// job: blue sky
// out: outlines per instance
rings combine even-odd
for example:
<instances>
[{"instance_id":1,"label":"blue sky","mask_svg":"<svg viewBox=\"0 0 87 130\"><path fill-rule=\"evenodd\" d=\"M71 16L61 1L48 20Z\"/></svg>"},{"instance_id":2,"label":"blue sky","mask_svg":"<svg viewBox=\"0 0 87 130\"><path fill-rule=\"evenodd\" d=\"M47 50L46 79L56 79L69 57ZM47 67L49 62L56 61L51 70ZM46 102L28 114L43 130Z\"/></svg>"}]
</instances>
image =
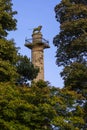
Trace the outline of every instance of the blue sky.
<instances>
[{"instance_id":1,"label":"blue sky","mask_svg":"<svg viewBox=\"0 0 87 130\"><path fill-rule=\"evenodd\" d=\"M24 46L25 42L25 38L31 38L32 32L32 28L34 28L40 25L42 25L43 26L41 31L43 35L43 39L44 38L49 41L50 47L52 48L44 50L44 58L45 76L45 80L50 82L51 84L52 85L56 87L63 87L63 81L59 74L62 70L62 68L57 66L55 62L56 62L56 57L55 59L56 52L56 48L53 44L53 37L57 34L59 33L59 26L60 26L58 22L56 21L55 16L54 7L61 1L59 0L24 0L12 0L13 4L13 10L15 10L19 13L14 17L16 18L18 22L17 23L17 30L12 32L10 32L8 37L9 39L13 38L15 40L16 46L20 47L21 48L20 51L21 54L26 55L29 57L31 57L31 51L27 48Z\"/></svg>"}]
</instances>

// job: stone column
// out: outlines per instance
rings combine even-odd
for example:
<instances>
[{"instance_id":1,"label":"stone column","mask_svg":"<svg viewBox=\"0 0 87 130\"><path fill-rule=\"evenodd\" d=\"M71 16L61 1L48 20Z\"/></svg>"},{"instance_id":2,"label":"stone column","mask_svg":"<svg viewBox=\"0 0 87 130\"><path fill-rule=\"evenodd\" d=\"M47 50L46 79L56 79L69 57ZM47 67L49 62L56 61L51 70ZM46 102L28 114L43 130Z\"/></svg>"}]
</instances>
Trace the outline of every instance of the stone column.
<instances>
[{"instance_id":1,"label":"stone column","mask_svg":"<svg viewBox=\"0 0 87 130\"><path fill-rule=\"evenodd\" d=\"M39 80L44 80L44 49L46 48L50 48L50 47L45 39L42 38L42 36L41 32L36 32L38 33L33 33L32 36L32 42L31 44L28 40L30 39L26 40L29 42L24 45L29 48L30 50L31 48L32 62L34 65L34 66L39 68L39 72L37 76L34 80L35 82Z\"/></svg>"},{"instance_id":2,"label":"stone column","mask_svg":"<svg viewBox=\"0 0 87 130\"><path fill-rule=\"evenodd\" d=\"M42 35L39 31L39 33L36 33L32 35L33 41L32 54L32 62L34 65L35 66L39 68L39 72L35 80L34 78L34 81L37 81L41 79L42 80L44 80L44 44L42 44Z\"/></svg>"}]
</instances>

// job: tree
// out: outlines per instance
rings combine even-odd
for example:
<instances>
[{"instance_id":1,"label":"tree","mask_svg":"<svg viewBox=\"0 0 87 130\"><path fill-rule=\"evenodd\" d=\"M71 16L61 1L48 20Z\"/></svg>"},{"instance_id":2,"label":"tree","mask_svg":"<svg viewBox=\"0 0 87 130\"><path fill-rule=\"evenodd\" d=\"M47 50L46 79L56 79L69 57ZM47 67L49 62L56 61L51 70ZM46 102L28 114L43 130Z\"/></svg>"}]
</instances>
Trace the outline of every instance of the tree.
<instances>
[{"instance_id":1,"label":"tree","mask_svg":"<svg viewBox=\"0 0 87 130\"><path fill-rule=\"evenodd\" d=\"M71 90L71 91L65 88L61 89L58 89L54 88L53 93L56 96L53 96L53 101L55 101L56 98L56 104L54 103L54 108L56 109L57 115L58 116L55 116L52 122L53 124L57 129L58 130L77 130L84 129L85 122L84 120L84 116L85 114L82 106L83 104L84 96L83 98L81 94L77 94L77 92Z\"/></svg>"},{"instance_id":2,"label":"tree","mask_svg":"<svg viewBox=\"0 0 87 130\"><path fill-rule=\"evenodd\" d=\"M6 37L8 33L8 31L15 30L16 28L16 24L17 20L13 17L17 12L12 10L12 7L13 3L12 5L11 0L0 0L0 39L2 37Z\"/></svg>"},{"instance_id":3,"label":"tree","mask_svg":"<svg viewBox=\"0 0 87 130\"><path fill-rule=\"evenodd\" d=\"M6 37L8 34L8 32L16 29L16 22L17 22L15 18L13 17L16 13L17 12L12 10L12 5L11 0L0 0L0 82L14 81L15 79L16 77L17 79L18 74L17 74L15 65L17 61L18 57L17 52L18 54L18 48L15 47L15 44L13 40L7 40Z\"/></svg>"},{"instance_id":4,"label":"tree","mask_svg":"<svg viewBox=\"0 0 87 130\"><path fill-rule=\"evenodd\" d=\"M19 55L19 59L16 65L17 69L17 71L20 76L18 80L19 84L21 83L22 85L25 81L25 84L27 80L34 80L32 79L36 78L37 75L39 71L39 68L34 67L34 66L30 60L30 59L26 57L28 56L23 56Z\"/></svg>"},{"instance_id":5,"label":"tree","mask_svg":"<svg viewBox=\"0 0 87 130\"><path fill-rule=\"evenodd\" d=\"M56 56L57 60L56 61L57 65L61 65L66 66L64 65L69 65L73 62L78 62L82 63L87 62L87 1L85 0L62 0L60 4L56 5L55 9L56 17L57 21L60 22L60 33L54 37L54 41L53 39L54 44L57 48Z\"/></svg>"},{"instance_id":6,"label":"tree","mask_svg":"<svg viewBox=\"0 0 87 130\"><path fill-rule=\"evenodd\" d=\"M18 50L15 46L15 44L13 40L9 40L11 41L4 39L6 38L1 38L0 41L0 82L12 81L16 80L14 79L17 78L17 74L18 76L15 65L18 59L18 54L17 56Z\"/></svg>"},{"instance_id":7,"label":"tree","mask_svg":"<svg viewBox=\"0 0 87 130\"><path fill-rule=\"evenodd\" d=\"M61 73L62 78L63 76L64 82L65 87L67 87L71 90L74 90L80 93L83 93L81 92L85 89L87 89L87 66L83 64L76 62L72 63L70 66L66 66L62 72Z\"/></svg>"},{"instance_id":8,"label":"tree","mask_svg":"<svg viewBox=\"0 0 87 130\"><path fill-rule=\"evenodd\" d=\"M75 90L79 89L82 91L83 88L87 89L87 81L86 83L87 77L86 73L87 67L87 21L87 1L85 0L76 0L78 1L72 0L62 0L60 4L56 5L55 9L56 17L57 21L59 21L61 25L60 26L60 31L59 35L57 35L54 39L54 45L57 46L57 51L56 55L57 59L57 63L59 66L63 65L65 67L63 71L62 73L61 71L61 76L62 76L64 80L65 86L70 87Z\"/></svg>"},{"instance_id":9,"label":"tree","mask_svg":"<svg viewBox=\"0 0 87 130\"><path fill-rule=\"evenodd\" d=\"M31 87L17 87L13 84L5 83L0 83L0 128L6 130L22 130L20 129L29 130L50 130L54 129L55 130L55 127L61 130L61 129L68 130L72 128L72 130L77 128L80 130L84 125L84 118L83 120L84 112L82 106L81 108L82 103L78 101L85 99L80 95L82 94L77 94L77 93L73 91L69 91L66 89L62 89L62 90L48 85L48 83L40 80L36 83L33 83Z\"/></svg>"},{"instance_id":10,"label":"tree","mask_svg":"<svg viewBox=\"0 0 87 130\"><path fill-rule=\"evenodd\" d=\"M83 64L76 62L75 62L73 63L69 66L68 67L67 65L61 73L62 78L63 76L64 82L64 87L70 91L73 90L77 92L78 93L83 94L81 95L85 98L84 99L83 101L79 100L79 102L82 102L82 107L85 113L83 117L84 121L85 121L84 125L83 129L84 127L84 130L86 129L87 125L86 121L87 123L87 117L86 119L87 115L87 108L86 110L87 102L87 66Z\"/></svg>"},{"instance_id":11,"label":"tree","mask_svg":"<svg viewBox=\"0 0 87 130\"><path fill-rule=\"evenodd\" d=\"M45 130L51 129L50 122L51 122L50 119L51 119L55 116L55 112L53 106L50 105L49 100L50 94L50 90L48 86L47 86L45 82L41 81L38 83L39 85L38 87L35 83L32 87L17 87L13 85L6 83L5 84L1 83L0 84L0 107L0 128L6 130L19 130L23 129L30 130L36 130L40 129ZM44 87L40 87L40 83L43 84Z\"/></svg>"},{"instance_id":12,"label":"tree","mask_svg":"<svg viewBox=\"0 0 87 130\"><path fill-rule=\"evenodd\" d=\"M19 76L23 77L23 81L22 82L27 79L30 80L31 80L36 77L36 76L38 72L38 68L37 70L34 66L26 56L24 56L24 57L18 54L18 52L19 48L15 47L15 45L14 40L7 40L6 38L8 34L9 31L12 31L16 29L16 25L17 21L13 16L18 12L12 10L12 5L13 5L11 0L0 0L0 8L1 6L0 11L0 75L1 73L0 78L0 82L15 81L19 78ZM20 80L22 79L21 77Z\"/></svg>"},{"instance_id":13,"label":"tree","mask_svg":"<svg viewBox=\"0 0 87 130\"><path fill-rule=\"evenodd\" d=\"M11 65L9 61L3 61L1 58L0 61L0 82L7 82L12 81L10 82L15 82L18 75L16 70L16 66L15 68L13 65Z\"/></svg>"},{"instance_id":14,"label":"tree","mask_svg":"<svg viewBox=\"0 0 87 130\"><path fill-rule=\"evenodd\" d=\"M86 109L87 95L86 97L87 93L87 1L85 0L63 0L59 3L61 4L56 5L55 10L56 15L56 19L60 24L60 33L54 37L53 42L56 47L57 47L56 56L57 59L56 62L58 66L64 66L64 68L62 72L61 73L62 78L63 76L64 82L64 87L70 91L73 90L83 95L85 99L84 100L82 107L84 110L86 115L87 115L86 111L85 107ZM83 118L85 122L83 128L84 129L86 129L87 124L86 121L87 120L86 116L83 117ZM78 128L82 129L80 127L80 126ZM82 102L81 99L80 101Z\"/></svg>"}]
</instances>

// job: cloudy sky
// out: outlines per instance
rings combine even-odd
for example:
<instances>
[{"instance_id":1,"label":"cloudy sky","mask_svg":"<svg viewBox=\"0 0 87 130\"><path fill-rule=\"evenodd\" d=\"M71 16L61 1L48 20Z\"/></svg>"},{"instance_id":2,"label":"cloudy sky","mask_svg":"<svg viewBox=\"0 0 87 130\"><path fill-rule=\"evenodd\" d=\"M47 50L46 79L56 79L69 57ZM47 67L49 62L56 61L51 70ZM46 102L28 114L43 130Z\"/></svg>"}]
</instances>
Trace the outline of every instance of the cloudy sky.
<instances>
[{"instance_id":1,"label":"cloudy sky","mask_svg":"<svg viewBox=\"0 0 87 130\"><path fill-rule=\"evenodd\" d=\"M53 37L57 34L59 33L59 26L60 26L58 22L56 21L55 16L54 8L59 2L60 4L60 0L26 0L12 0L13 4L13 10L15 10L19 13L14 17L16 18L18 22L17 23L17 30L12 32L10 32L8 37L9 39L13 38L15 40L16 46L20 47L21 48L20 51L21 54L26 55L29 57L31 57L31 51L27 48L24 46L25 42L25 38L31 38L32 34L32 29L40 25L42 25L42 29L41 31L43 35L43 39L44 38L49 41L50 47L50 49L46 49L44 52L44 58L45 76L45 80L50 82L51 84L52 85L56 87L63 87L63 81L61 77L60 78L60 73L62 70L62 68L57 66L56 63L56 57L55 59L56 52L56 48L53 44Z\"/></svg>"}]
</instances>

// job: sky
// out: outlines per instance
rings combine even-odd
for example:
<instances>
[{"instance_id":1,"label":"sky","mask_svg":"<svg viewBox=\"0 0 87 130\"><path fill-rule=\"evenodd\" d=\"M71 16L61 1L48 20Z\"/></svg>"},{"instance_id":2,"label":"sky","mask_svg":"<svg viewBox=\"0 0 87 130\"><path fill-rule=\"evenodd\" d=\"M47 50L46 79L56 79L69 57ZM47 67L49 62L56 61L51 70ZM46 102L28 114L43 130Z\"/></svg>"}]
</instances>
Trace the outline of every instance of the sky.
<instances>
[{"instance_id":1,"label":"sky","mask_svg":"<svg viewBox=\"0 0 87 130\"><path fill-rule=\"evenodd\" d=\"M60 28L60 24L56 21L55 16L54 8L59 2L60 4L60 0L26 0L12 0L13 6L13 10L17 11L18 13L15 17L17 20L17 30L15 31L10 32L8 38L9 39L13 38L16 44L16 46L22 48L18 51L23 55L27 55L30 59L31 57L31 50L24 46L25 42L25 38L32 38L32 34L33 28L37 27L40 25L42 25L42 28L41 33L43 34L43 38L44 38L49 41L50 49L45 49L44 52L44 66L45 74L44 72L45 80L45 81L49 81L52 86L58 87L62 88L63 86L63 81L60 75L61 70L62 72L62 67L58 67L56 64L56 56L55 58L57 48L53 45L53 39L59 32Z\"/></svg>"}]
</instances>

